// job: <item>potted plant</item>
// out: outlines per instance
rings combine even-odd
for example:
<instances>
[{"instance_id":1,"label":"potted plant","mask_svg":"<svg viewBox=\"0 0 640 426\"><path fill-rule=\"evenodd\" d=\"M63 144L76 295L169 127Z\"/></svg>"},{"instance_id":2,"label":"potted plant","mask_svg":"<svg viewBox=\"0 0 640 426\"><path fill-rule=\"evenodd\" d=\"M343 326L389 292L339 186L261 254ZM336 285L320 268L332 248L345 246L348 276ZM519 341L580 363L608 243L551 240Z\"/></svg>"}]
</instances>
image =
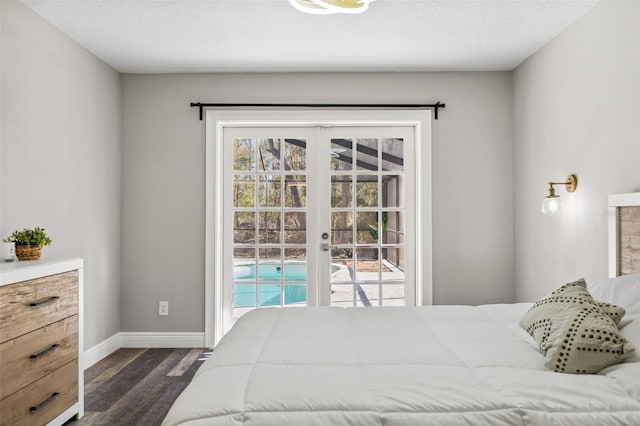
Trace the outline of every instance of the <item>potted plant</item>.
<instances>
[{"instance_id":1,"label":"potted plant","mask_svg":"<svg viewBox=\"0 0 640 426\"><path fill-rule=\"evenodd\" d=\"M10 236L3 240L5 242L11 242L15 243L16 255L19 260L36 260L40 258L41 254L41 247L51 244L52 241L46 233L44 228L35 227L34 229L24 229L21 231L14 231Z\"/></svg>"}]
</instances>

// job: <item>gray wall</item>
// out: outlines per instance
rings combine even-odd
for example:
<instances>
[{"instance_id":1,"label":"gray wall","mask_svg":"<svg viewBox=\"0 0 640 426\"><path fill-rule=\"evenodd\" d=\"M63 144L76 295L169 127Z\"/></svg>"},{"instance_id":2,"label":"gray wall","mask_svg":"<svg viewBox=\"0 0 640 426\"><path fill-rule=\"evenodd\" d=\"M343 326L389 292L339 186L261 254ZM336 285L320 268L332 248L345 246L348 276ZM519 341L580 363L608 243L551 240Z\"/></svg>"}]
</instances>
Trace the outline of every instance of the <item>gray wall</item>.
<instances>
[{"instance_id":1,"label":"gray wall","mask_svg":"<svg viewBox=\"0 0 640 426\"><path fill-rule=\"evenodd\" d=\"M189 102L268 102L419 103L439 100L448 104L439 119L433 122L433 201L434 303L478 304L488 302L511 302L514 298L513 280L512 121L512 75L508 72L491 73L331 74L252 74L123 75L123 220L122 331L204 331L204 303L205 143L204 122L198 121L197 110L189 107ZM170 301L170 316L158 317L158 300Z\"/></svg>"},{"instance_id":2,"label":"gray wall","mask_svg":"<svg viewBox=\"0 0 640 426\"><path fill-rule=\"evenodd\" d=\"M613 193L640 191L640 2L605 2L597 6L515 70L514 75L514 114L515 144L514 151L515 191L514 195L516 300L521 301L534 300L567 281L582 277L591 280L607 277L607 195ZM561 186L558 192L564 204L562 213L555 217L545 217L540 212L540 204L550 180L563 180L569 173L576 173L579 181L577 191L569 195Z\"/></svg>"},{"instance_id":3,"label":"gray wall","mask_svg":"<svg viewBox=\"0 0 640 426\"><path fill-rule=\"evenodd\" d=\"M89 348L118 332L120 327L121 124L121 79L118 73L85 50L19 2L1 1L0 5L1 17L1 103L2 119L1 134L0 235L4 238L17 228L43 226L53 239L53 244L44 249L43 256L52 258L81 257L85 258L85 348Z\"/></svg>"},{"instance_id":4,"label":"gray wall","mask_svg":"<svg viewBox=\"0 0 640 426\"><path fill-rule=\"evenodd\" d=\"M449 106L433 124L433 202L434 302L472 304L535 299L564 282L582 276L590 280L607 276L606 196L611 193L640 191L640 5L636 2L603 2L511 73L453 73L120 75L18 2L4 0L1 4L1 62L0 236L20 227L45 226L55 243L44 251L46 257L84 256L86 264L86 349L120 331L202 331L204 327L204 124L187 104L192 101L267 102L407 102L444 101ZM562 216L547 218L538 213L548 180L560 180L570 173L578 173L579 187L574 195L558 189L565 206ZM170 316L157 317L157 300L170 300Z\"/></svg>"}]
</instances>

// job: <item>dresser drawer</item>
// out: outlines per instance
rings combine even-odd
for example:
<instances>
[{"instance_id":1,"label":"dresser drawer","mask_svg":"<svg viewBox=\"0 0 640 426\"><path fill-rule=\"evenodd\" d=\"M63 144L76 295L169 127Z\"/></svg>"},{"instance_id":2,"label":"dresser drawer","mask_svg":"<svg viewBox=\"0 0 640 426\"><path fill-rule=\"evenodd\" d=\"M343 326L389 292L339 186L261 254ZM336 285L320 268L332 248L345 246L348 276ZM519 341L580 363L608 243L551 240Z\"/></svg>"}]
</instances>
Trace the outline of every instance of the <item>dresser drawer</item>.
<instances>
[{"instance_id":1,"label":"dresser drawer","mask_svg":"<svg viewBox=\"0 0 640 426\"><path fill-rule=\"evenodd\" d=\"M64 273L45 277L0 287L0 343L28 333L42 327L78 313L78 270Z\"/></svg>"},{"instance_id":2,"label":"dresser drawer","mask_svg":"<svg viewBox=\"0 0 640 426\"><path fill-rule=\"evenodd\" d=\"M78 362L74 360L48 375L0 401L0 425L5 426L19 426L44 425L78 401Z\"/></svg>"},{"instance_id":3,"label":"dresser drawer","mask_svg":"<svg viewBox=\"0 0 640 426\"><path fill-rule=\"evenodd\" d=\"M78 353L78 328L77 315L70 317L27 334L0 344L0 399L4 398L43 376L52 372L61 366L66 364L76 358Z\"/></svg>"}]
</instances>

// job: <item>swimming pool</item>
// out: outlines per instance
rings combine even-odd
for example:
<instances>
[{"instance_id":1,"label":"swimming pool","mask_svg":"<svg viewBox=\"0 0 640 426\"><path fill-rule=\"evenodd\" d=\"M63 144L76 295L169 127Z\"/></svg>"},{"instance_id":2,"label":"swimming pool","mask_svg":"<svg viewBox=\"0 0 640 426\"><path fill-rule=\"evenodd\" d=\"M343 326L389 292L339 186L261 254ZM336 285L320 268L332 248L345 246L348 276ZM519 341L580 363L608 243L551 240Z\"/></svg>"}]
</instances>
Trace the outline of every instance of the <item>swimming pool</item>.
<instances>
[{"instance_id":1,"label":"swimming pool","mask_svg":"<svg viewBox=\"0 0 640 426\"><path fill-rule=\"evenodd\" d=\"M307 266L306 262L294 261L286 261L284 264L284 275L281 262L260 262L258 265L258 278L256 275L256 263L251 263L234 265L233 272L234 278L234 282L245 281L258 281L280 281L284 279L284 281L307 281Z\"/></svg>"},{"instance_id":2,"label":"swimming pool","mask_svg":"<svg viewBox=\"0 0 640 426\"><path fill-rule=\"evenodd\" d=\"M260 262L257 269L258 275L256 275L256 263L234 264L233 274L234 278L233 293L233 307L247 307L256 306L256 286L258 291L258 306L280 306L283 290L284 292L284 304L306 303L307 299L307 263L300 261L285 261L283 265L279 262ZM341 268L336 265L331 265L332 273ZM290 282L292 283L282 285L273 282ZM298 285L292 282L300 282Z\"/></svg>"},{"instance_id":3,"label":"swimming pool","mask_svg":"<svg viewBox=\"0 0 640 426\"><path fill-rule=\"evenodd\" d=\"M307 299L306 289L306 285L286 285L282 286L274 284L262 284L258 286L258 306L280 306L281 302L281 292L284 287L284 305L299 303L305 303ZM256 285L235 284L233 291L233 307L251 307L256 306Z\"/></svg>"}]
</instances>

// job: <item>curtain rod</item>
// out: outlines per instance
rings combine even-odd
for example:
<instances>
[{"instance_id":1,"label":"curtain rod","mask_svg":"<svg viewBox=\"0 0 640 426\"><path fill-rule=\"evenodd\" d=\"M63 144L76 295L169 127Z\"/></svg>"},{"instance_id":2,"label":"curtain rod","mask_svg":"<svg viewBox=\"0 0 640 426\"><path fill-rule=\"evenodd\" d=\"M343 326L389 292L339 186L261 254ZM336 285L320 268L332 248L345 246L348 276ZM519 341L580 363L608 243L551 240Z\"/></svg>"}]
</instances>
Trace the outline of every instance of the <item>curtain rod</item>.
<instances>
[{"instance_id":1,"label":"curtain rod","mask_svg":"<svg viewBox=\"0 0 640 426\"><path fill-rule=\"evenodd\" d=\"M202 103L198 102L189 104L190 106L199 108L199 117L201 122L203 119L203 109L207 107L284 107L288 108L292 107L299 108L404 108L423 109L430 108L434 109L434 118L438 120L438 112L440 108L445 108L445 104L438 101L434 104L297 104L275 103Z\"/></svg>"}]
</instances>

